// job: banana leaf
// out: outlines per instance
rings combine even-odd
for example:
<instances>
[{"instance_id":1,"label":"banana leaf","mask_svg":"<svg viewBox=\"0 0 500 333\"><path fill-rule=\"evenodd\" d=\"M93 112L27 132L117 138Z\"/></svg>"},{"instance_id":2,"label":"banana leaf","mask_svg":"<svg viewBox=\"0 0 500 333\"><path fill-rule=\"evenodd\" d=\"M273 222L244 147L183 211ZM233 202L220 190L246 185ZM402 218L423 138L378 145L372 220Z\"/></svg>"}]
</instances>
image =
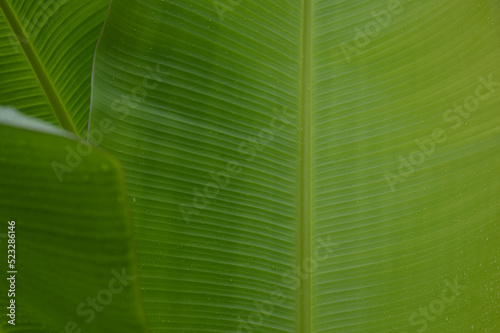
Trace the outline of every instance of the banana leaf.
<instances>
[{"instance_id":1,"label":"banana leaf","mask_svg":"<svg viewBox=\"0 0 500 333\"><path fill-rule=\"evenodd\" d=\"M497 332L500 312L499 276L499 131L500 84L499 1L301 1L220 0L195 2L168 0L112 1L96 50L93 66L90 114L68 107L65 118L81 125L73 131L82 135L89 117L88 141L114 155L123 166L135 246L131 265L137 265L140 308L134 301L119 303L141 323L141 306L150 332ZM104 331L137 332L141 328L121 326L119 312ZM58 114L57 107L49 106L51 117ZM2 101L13 94L2 93ZM86 85L76 78L73 84Z\"/></svg>"}]
</instances>

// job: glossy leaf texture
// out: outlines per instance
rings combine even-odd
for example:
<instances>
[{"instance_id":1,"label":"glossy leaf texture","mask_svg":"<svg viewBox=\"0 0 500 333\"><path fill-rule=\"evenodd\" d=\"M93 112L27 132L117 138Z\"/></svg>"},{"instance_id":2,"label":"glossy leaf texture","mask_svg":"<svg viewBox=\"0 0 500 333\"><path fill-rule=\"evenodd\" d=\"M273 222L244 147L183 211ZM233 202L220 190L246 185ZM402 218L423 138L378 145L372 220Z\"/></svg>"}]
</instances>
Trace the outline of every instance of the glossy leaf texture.
<instances>
[{"instance_id":1,"label":"glossy leaf texture","mask_svg":"<svg viewBox=\"0 0 500 333\"><path fill-rule=\"evenodd\" d=\"M138 256L144 305L150 328L156 332L432 332L497 331L499 311L498 221L500 72L499 1L277 1L123 1L113 3L96 53L91 130L98 130L102 124L112 124L111 134L91 139L115 154L123 163L130 196L134 230L138 240Z\"/></svg>"},{"instance_id":2,"label":"glossy leaf texture","mask_svg":"<svg viewBox=\"0 0 500 333\"><path fill-rule=\"evenodd\" d=\"M36 119L30 118L12 109L0 108L0 210L2 218L0 237L0 243L5 255L1 262L0 267L4 275L0 282L3 316L0 326L0 332L144 332L144 319L139 296L137 269L125 196L123 174L115 158L83 142L76 140L74 135Z\"/></svg>"},{"instance_id":3,"label":"glossy leaf texture","mask_svg":"<svg viewBox=\"0 0 500 333\"><path fill-rule=\"evenodd\" d=\"M53 124L60 124L64 128L85 137L87 131L89 114L92 64L95 47L105 16L109 4L108 0L69 1L64 0L36 1L0 0L0 91L0 105L8 105L16 108L27 115L37 117Z\"/></svg>"}]
</instances>

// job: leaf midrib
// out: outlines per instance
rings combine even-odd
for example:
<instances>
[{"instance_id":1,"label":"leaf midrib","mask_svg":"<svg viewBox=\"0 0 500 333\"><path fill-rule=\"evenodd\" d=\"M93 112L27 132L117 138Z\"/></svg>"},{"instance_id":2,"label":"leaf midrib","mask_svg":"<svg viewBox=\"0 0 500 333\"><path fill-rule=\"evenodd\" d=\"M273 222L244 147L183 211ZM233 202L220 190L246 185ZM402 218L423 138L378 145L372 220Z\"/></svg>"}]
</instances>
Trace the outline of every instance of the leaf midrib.
<instances>
[{"instance_id":1,"label":"leaf midrib","mask_svg":"<svg viewBox=\"0 0 500 333\"><path fill-rule=\"evenodd\" d=\"M311 123L311 49L311 40L312 0L303 0L302 7L302 25L300 71L300 90L299 119L299 175L298 188L299 192L298 199L298 232L299 248L297 268L299 266L300 285L297 290L298 308L298 332L305 333L311 332L311 270L305 267L310 261L311 232L310 217L311 207L310 192L310 153L311 137L310 133Z\"/></svg>"},{"instance_id":2,"label":"leaf midrib","mask_svg":"<svg viewBox=\"0 0 500 333\"><path fill-rule=\"evenodd\" d=\"M28 38L19 20L10 4L5 0L0 0L0 8L20 45L38 80L58 120L63 128L78 135L78 133L61 99L59 94L32 44Z\"/></svg>"}]
</instances>

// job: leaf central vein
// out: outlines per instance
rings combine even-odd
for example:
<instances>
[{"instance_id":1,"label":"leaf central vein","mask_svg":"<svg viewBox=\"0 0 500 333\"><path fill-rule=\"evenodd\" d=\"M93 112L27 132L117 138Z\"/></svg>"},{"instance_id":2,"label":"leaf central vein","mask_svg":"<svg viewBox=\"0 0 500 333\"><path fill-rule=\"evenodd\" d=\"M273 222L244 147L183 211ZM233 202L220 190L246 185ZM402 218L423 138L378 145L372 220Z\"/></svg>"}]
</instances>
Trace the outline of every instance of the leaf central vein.
<instances>
[{"instance_id":1,"label":"leaf central vein","mask_svg":"<svg viewBox=\"0 0 500 333\"><path fill-rule=\"evenodd\" d=\"M303 0L302 17L301 68L301 74L299 121L300 140L299 143L299 176L298 215L299 226L298 231L299 247L298 262L300 281L300 285L298 289L298 332L304 333L311 332L311 280L310 271L307 264L310 260L311 246L311 224L310 215L311 211L310 170L311 135L310 131L311 123L311 59L312 7L311 0Z\"/></svg>"}]
</instances>

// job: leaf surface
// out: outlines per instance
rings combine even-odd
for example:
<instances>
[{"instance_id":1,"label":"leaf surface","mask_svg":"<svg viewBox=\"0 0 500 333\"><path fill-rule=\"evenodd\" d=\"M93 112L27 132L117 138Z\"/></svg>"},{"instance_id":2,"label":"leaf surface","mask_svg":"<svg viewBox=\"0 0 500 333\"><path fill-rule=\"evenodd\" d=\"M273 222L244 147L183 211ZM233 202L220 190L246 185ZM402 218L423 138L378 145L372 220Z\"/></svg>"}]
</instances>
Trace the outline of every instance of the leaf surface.
<instances>
[{"instance_id":1,"label":"leaf surface","mask_svg":"<svg viewBox=\"0 0 500 333\"><path fill-rule=\"evenodd\" d=\"M138 333L144 331L144 318L139 299L137 269L126 203L122 170L112 156L76 139L74 135L39 120L30 118L12 109L1 107L0 112L0 204L1 219L0 243L5 255L0 267L5 276L0 283L3 318L0 324L0 332L125 332ZM14 309L6 309L13 301ZM5 316L12 313L14 317Z\"/></svg>"},{"instance_id":2,"label":"leaf surface","mask_svg":"<svg viewBox=\"0 0 500 333\"><path fill-rule=\"evenodd\" d=\"M91 140L116 154L124 164L138 244L138 256L145 309L151 329L156 332L190 331L195 332L432 332L495 331L500 307L498 296L498 229L499 105L499 1L446 1L418 3L413 1L204 1L198 2L142 0L113 2L96 56L91 129L97 129L107 117L113 125L113 133Z\"/></svg>"}]
</instances>

